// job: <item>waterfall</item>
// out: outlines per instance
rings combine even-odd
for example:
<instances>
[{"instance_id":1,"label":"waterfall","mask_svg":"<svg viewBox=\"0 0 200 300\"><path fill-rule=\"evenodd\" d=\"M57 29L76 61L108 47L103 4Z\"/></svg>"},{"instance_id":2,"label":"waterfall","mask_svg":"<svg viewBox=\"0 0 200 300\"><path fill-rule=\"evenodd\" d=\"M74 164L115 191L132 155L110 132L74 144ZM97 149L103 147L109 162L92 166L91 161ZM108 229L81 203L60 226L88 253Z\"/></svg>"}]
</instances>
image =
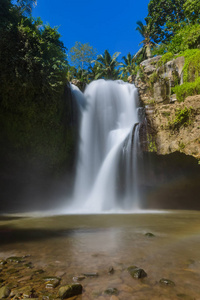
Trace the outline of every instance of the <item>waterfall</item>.
<instances>
[{"instance_id":1,"label":"waterfall","mask_svg":"<svg viewBox=\"0 0 200 300\"><path fill-rule=\"evenodd\" d=\"M132 209L139 209L141 205L138 186L138 153L140 152L139 133L140 110L137 90L133 84L126 83L122 81L108 81L101 79L92 82L87 86L84 95L86 102L85 108L83 109L81 126L79 152L79 157L77 165L77 172L74 191L73 207L80 210L90 212L115 211L119 209L129 210Z\"/></svg>"}]
</instances>

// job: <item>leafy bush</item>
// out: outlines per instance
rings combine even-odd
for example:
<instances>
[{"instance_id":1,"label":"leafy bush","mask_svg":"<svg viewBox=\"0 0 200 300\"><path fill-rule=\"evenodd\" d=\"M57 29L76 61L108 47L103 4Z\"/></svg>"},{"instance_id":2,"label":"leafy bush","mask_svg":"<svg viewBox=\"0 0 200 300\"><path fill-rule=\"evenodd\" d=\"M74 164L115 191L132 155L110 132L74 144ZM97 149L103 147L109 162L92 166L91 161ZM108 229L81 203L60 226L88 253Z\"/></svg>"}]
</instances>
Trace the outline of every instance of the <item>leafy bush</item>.
<instances>
[{"instance_id":1,"label":"leafy bush","mask_svg":"<svg viewBox=\"0 0 200 300\"><path fill-rule=\"evenodd\" d=\"M184 99L188 96L197 95L195 94L200 94L200 77L199 77L194 81L196 82L187 82L179 86L177 86L173 89L176 94L177 98L178 101L180 102L184 101Z\"/></svg>"},{"instance_id":2,"label":"leafy bush","mask_svg":"<svg viewBox=\"0 0 200 300\"><path fill-rule=\"evenodd\" d=\"M200 24L195 24L193 25L187 25L185 26L177 32L168 45L168 51L174 54L181 52L179 51L184 51L188 49L192 49L197 48L200 44Z\"/></svg>"},{"instance_id":3,"label":"leafy bush","mask_svg":"<svg viewBox=\"0 0 200 300\"><path fill-rule=\"evenodd\" d=\"M179 56L184 56L185 58L185 62L183 70L183 81L185 82L189 82L193 81L200 76L200 50L198 49L190 49L192 50L187 50L183 52L180 53Z\"/></svg>"}]
</instances>

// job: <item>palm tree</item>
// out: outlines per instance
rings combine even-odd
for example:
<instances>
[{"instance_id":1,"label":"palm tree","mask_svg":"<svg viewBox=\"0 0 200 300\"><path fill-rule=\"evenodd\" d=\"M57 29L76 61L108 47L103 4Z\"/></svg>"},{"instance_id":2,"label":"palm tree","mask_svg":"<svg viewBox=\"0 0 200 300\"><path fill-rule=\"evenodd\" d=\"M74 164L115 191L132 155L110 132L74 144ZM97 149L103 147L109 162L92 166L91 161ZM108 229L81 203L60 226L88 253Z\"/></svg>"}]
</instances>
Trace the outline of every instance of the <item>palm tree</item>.
<instances>
[{"instance_id":1,"label":"palm tree","mask_svg":"<svg viewBox=\"0 0 200 300\"><path fill-rule=\"evenodd\" d=\"M120 64L123 66L119 69L120 73L121 71L120 78L125 78L123 77L127 78L129 75L133 75L134 74L135 66L136 66L135 63L134 56L129 53L128 53L127 57L123 56L122 58L124 61L124 63Z\"/></svg>"},{"instance_id":2,"label":"palm tree","mask_svg":"<svg viewBox=\"0 0 200 300\"><path fill-rule=\"evenodd\" d=\"M142 44L143 42L143 46L145 49L147 59L151 57L151 47L153 44L152 40L151 39L151 34L150 25L145 25L140 21L136 21L137 25L138 25L136 29L141 34L144 39L139 43ZM141 52L141 48L138 52L140 52L135 54L140 54Z\"/></svg>"},{"instance_id":3,"label":"palm tree","mask_svg":"<svg viewBox=\"0 0 200 300\"><path fill-rule=\"evenodd\" d=\"M95 65L94 66L96 74L95 79L101 78L110 79L117 79L118 75L119 75L119 71L117 68L117 67L122 64L118 62L117 59L117 58L120 54L120 52L115 52L112 57L108 51L109 50L105 50L103 55L98 55L97 59L92 61L93 64L95 61Z\"/></svg>"}]
</instances>

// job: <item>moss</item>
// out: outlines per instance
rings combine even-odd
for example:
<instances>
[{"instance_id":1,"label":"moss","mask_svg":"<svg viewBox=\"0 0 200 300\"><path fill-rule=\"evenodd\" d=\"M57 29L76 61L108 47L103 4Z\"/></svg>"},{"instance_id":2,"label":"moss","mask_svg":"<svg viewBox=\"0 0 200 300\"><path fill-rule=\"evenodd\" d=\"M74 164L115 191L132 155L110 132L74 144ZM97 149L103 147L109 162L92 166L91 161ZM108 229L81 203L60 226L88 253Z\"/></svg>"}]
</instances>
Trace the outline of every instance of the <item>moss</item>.
<instances>
[{"instance_id":1,"label":"moss","mask_svg":"<svg viewBox=\"0 0 200 300\"><path fill-rule=\"evenodd\" d=\"M187 50L183 52L181 52L179 56L184 56L185 58L185 62L183 70L183 81L186 82L192 82L200 76L200 49L190 49L192 50Z\"/></svg>"},{"instance_id":2,"label":"moss","mask_svg":"<svg viewBox=\"0 0 200 300\"><path fill-rule=\"evenodd\" d=\"M159 80L159 77L157 72L153 72L149 77L149 80L150 84L154 84L155 82Z\"/></svg>"},{"instance_id":3,"label":"moss","mask_svg":"<svg viewBox=\"0 0 200 300\"><path fill-rule=\"evenodd\" d=\"M152 135L151 134L147 134L147 139L148 151L151 152L157 152L157 148L156 143Z\"/></svg>"},{"instance_id":4,"label":"moss","mask_svg":"<svg viewBox=\"0 0 200 300\"><path fill-rule=\"evenodd\" d=\"M200 94L200 77L199 77L193 82L187 82L179 86L176 86L173 90L176 94L177 100L180 102L184 101L184 99L188 96L190 96Z\"/></svg>"},{"instance_id":5,"label":"moss","mask_svg":"<svg viewBox=\"0 0 200 300\"><path fill-rule=\"evenodd\" d=\"M171 52L168 52L166 53L162 56L158 62L158 67L162 66L163 65L169 61L171 61L172 60L174 56Z\"/></svg>"},{"instance_id":6,"label":"moss","mask_svg":"<svg viewBox=\"0 0 200 300\"><path fill-rule=\"evenodd\" d=\"M169 117L170 116L170 112L164 111L160 113L162 114L162 115L166 117Z\"/></svg>"},{"instance_id":7,"label":"moss","mask_svg":"<svg viewBox=\"0 0 200 300\"><path fill-rule=\"evenodd\" d=\"M182 150L185 148L185 144L183 142L179 141L179 149Z\"/></svg>"},{"instance_id":8,"label":"moss","mask_svg":"<svg viewBox=\"0 0 200 300\"><path fill-rule=\"evenodd\" d=\"M179 130L181 127L186 126L187 126L192 123L191 122L193 109L192 107L188 108L186 107L183 109L177 109L175 113L175 118L171 121L169 121L168 125L171 130Z\"/></svg>"}]
</instances>

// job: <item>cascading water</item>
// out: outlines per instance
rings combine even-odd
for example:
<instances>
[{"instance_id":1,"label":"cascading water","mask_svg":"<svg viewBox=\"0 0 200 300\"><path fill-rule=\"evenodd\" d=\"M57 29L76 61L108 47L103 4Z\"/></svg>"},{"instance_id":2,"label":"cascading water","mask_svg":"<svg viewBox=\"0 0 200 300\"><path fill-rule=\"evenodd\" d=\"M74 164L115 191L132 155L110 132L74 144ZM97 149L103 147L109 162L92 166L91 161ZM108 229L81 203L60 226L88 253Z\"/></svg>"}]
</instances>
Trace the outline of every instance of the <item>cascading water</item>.
<instances>
[{"instance_id":1,"label":"cascading water","mask_svg":"<svg viewBox=\"0 0 200 300\"><path fill-rule=\"evenodd\" d=\"M79 161L78 161L73 204L73 208L88 212L116 211L119 209L123 209L127 210L140 208L140 204L137 177L138 163L137 159L139 148L139 121L138 106L139 104L137 90L133 84L126 83L122 81L106 81L101 79L93 82L88 85L84 94L86 101L86 106L83 111L80 138Z\"/></svg>"}]
</instances>

